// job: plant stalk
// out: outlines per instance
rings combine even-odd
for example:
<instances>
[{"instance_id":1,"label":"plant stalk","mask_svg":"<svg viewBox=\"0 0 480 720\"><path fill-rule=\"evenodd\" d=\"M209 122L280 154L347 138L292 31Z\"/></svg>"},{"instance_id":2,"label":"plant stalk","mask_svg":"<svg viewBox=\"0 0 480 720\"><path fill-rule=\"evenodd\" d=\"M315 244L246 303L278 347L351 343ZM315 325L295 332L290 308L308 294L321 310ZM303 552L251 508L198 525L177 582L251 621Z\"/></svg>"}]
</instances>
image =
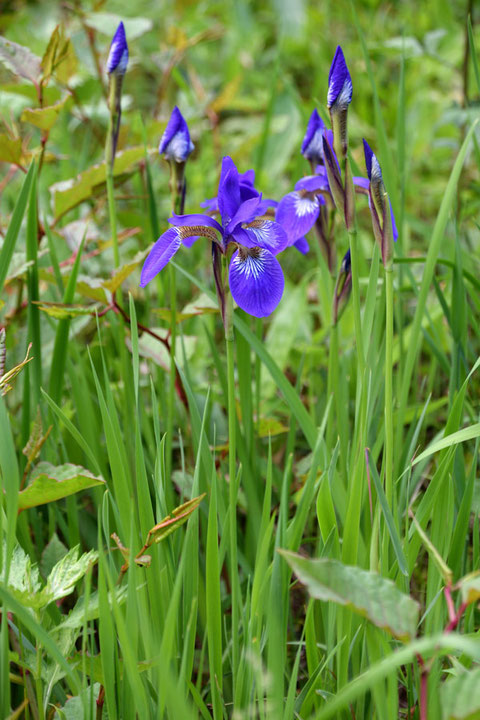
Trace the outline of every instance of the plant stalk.
<instances>
[{"instance_id":1,"label":"plant stalk","mask_svg":"<svg viewBox=\"0 0 480 720\"><path fill-rule=\"evenodd\" d=\"M393 400L393 326L393 270L391 265L385 269L386 295L386 334L385 369L385 442L384 446L385 450L385 490L386 498L389 506L393 511Z\"/></svg>"},{"instance_id":2,"label":"plant stalk","mask_svg":"<svg viewBox=\"0 0 480 720\"><path fill-rule=\"evenodd\" d=\"M359 278L358 245L357 230L354 228L348 231L351 257L352 289L354 312L354 319L358 365L360 374L360 381L362 381L365 368L365 361L361 321L360 301Z\"/></svg>"}]
</instances>

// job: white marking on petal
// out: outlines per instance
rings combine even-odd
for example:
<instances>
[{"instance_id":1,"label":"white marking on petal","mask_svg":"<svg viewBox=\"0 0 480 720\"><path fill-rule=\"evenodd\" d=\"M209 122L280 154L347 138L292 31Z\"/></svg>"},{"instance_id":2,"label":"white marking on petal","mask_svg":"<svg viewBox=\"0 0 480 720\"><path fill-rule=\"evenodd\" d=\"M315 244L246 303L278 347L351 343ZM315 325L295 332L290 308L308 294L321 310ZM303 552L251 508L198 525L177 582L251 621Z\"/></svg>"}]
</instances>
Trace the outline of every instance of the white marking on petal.
<instances>
[{"instance_id":1,"label":"white marking on petal","mask_svg":"<svg viewBox=\"0 0 480 720\"><path fill-rule=\"evenodd\" d=\"M252 277L256 280L262 275L265 269L265 255L266 251L260 248L255 248L255 254L251 254L249 253L244 256L239 252L233 261L239 273L241 273L247 280Z\"/></svg>"},{"instance_id":2,"label":"white marking on petal","mask_svg":"<svg viewBox=\"0 0 480 720\"><path fill-rule=\"evenodd\" d=\"M318 207L318 200L305 197L301 197L300 193L295 193L296 197L294 199L295 213L297 217L302 217L306 215L310 215L316 212Z\"/></svg>"},{"instance_id":3,"label":"white marking on petal","mask_svg":"<svg viewBox=\"0 0 480 720\"><path fill-rule=\"evenodd\" d=\"M340 107L346 107L351 101L353 89L351 80L347 77L345 80L341 90L338 94L336 98L331 98L331 93L329 93L327 100L328 107L334 104Z\"/></svg>"},{"instance_id":4,"label":"white marking on petal","mask_svg":"<svg viewBox=\"0 0 480 720\"><path fill-rule=\"evenodd\" d=\"M306 158L309 159L323 158L323 131L319 128L314 134L304 153L303 153Z\"/></svg>"},{"instance_id":5,"label":"white marking on petal","mask_svg":"<svg viewBox=\"0 0 480 720\"><path fill-rule=\"evenodd\" d=\"M189 141L186 131L176 132L167 146L164 153L167 158L172 158L178 162L184 162L194 147L193 143Z\"/></svg>"},{"instance_id":6,"label":"white marking on petal","mask_svg":"<svg viewBox=\"0 0 480 720\"><path fill-rule=\"evenodd\" d=\"M382 179L382 174L380 166L378 161L375 155L373 154L372 153L371 166L371 182L374 182L379 180Z\"/></svg>"}]
</instances>

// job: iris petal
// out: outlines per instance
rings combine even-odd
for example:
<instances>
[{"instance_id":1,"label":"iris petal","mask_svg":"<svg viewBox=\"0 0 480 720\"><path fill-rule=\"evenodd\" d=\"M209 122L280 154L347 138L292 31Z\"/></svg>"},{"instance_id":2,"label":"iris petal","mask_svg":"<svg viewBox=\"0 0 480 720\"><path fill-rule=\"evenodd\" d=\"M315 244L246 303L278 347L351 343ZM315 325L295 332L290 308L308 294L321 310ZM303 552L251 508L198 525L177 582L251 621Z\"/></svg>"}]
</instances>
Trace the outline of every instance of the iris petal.
<instances>
[{"instance_id":1,"label":"iris petal","mask_svg":"<svg viewBox=\"0 0 480 720\"><path fill-rule=\"evenodd\" d=\"M258 216L258 207L261 200L261 195L257 195L256 197L252 197L241 204L226 227L225 230L227 234L232 233L235 228L242 223L247 223L252 221Z\"/></svg>"},{"instance_id":2,"label":"iris petal","mask_svg":"<svg viewBox=\"0 0 480 720\"><path fill-rule=\"evenodd\" d=\"M275 310L283 294L284 286L284 277L280 265L274 256L266 249L259 248L255 251L247 252L237 251L232 257L229 270L229 282L232 296L239 307L249 314L259 318L268 316Z\"/></svg>"},{"instance_id":3,"label":"iris petal","mask_svg":"<svg viewBox=\"0 0 480 720\"><path fill-rule=\"evenodd\" d=\"M144 287L164 268L181 246L180 230L174 227L166 231L156 242L146 259L142 269L141 275L140 286Z\"/></svg>"},{"instance_id":4,"label":"iris petal","mask_svg":"<svg viewBox=\"0 0 480 720\"><path fill-rule=\"evenodd\" d=\"M226 226L236 212L240 205L240 184L238 171L233 161L229 156L224 156L222 163L222 167L218 191L218 205L222 218L223 225Z\"/></svg>"},{"instance_id":5,"label":"iris petal","mask_svg":"<svg viewBox=\"0 0 480 720\"><path fill-rule=\"evenodd\" d=\"M306 176L300 179L295 185L295 190L305 190L308 192L324 191L328 191L329 189L328 179L324 167L321 172L316 175L310 176Z\"/></svg>"},{"instance_id":6,"label":"iris petal","mask_svg":"<svg viewBox=\"0 0 480 720\"><path fill-rule=\"evenodd\" d=\"M275 255L284 250L289 245L289 239L283 227L277 222L266 220L258 220L248 225L241 227L237 227L232 234L233 239L244 247L249 248L259 247L267 250Z\"/></svg>"},{"instance_id":7,"label":"iris petal","mask_svg":"<svg viewBox=\"0 0 480 720\"><path fill-rule=\"evenodd\" d=\"M319 208L320 204L318 198L305 196L299 191L294 191L289 193L281 200L277 209L276 216L277 222L281 224L288 236L290 245L297 240L306 234L314 225L319 213Z\"/></svg>"},{"instance_id":8,"label":"iris petal","mask_svg":"<svg viewBox=\"0 0 480 720\"><path fill-rule=\"evenodd\" d=\"M306 255L309 251L309 244L305 237L302 237L295 241L294 246L300 253Z\"/></svg>"},{"instance_id":9,"label":"iris petal","mask_svg":"<svg viewBox=\"0 0 480 720\"><path fill-rule=\"evenodd\" d=\"M207 215L198 213L198 214L179 215L173 214L169 219L169 223L177 227L191 226L198 225L207 226L213 228L223 235L223 228L215 219Z\"/></svg>"},{"instance_id":10,"label":"iris petal","mask_svg":"<svg viewBox=\"0 0 480 720\"><path fill-rule=\"evenodd\" d=\"M174 106L169 120L161 139L159 146L159 153L164 155L167 160L173 160L178 163L186 161L189 155L195 147L191 141L188 126L178 107Z\"/></svg>"}]
</instances>

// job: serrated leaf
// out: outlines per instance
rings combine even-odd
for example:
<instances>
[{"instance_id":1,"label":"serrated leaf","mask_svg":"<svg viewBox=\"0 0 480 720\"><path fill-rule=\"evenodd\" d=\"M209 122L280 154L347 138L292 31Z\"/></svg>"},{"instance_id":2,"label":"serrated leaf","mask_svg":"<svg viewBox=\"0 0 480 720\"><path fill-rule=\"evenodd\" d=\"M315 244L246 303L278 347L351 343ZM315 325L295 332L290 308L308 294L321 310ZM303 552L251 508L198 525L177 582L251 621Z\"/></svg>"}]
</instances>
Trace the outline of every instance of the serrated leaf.
<instances>
[{"instance_id":1,"label":"serrated leaf","mask_svg":"<svg viewBox=\"0 0 480 720\"><path fill-rule=\"evenodd\" d=\"M72 95L68 94L55 105L41 108L25 108L20 117L21 122L27 122L44 131L49 131L53 127L57 120L60 112L65 108L67 103L70 99Z\"/></svg>"},{"instance_id":2,"label":"serrated leaf","mask_svg":"<svg viewBox=\"0 0 480 720\"><path fill-rule=\"evenodd\" d=\"M22 153L22 142L20 138L10 138L7 134L3 133L0 136L0 161L15 164L20 164Z\"/></svg>"},{"instance_id":3,"label":"serrated leaf","mask_svg":"<svg viewBox=\"0 0 480 720\"><path fill-rule=\"evenodd\" d=\"M407 641L415 637L419 611L418 603L400 591L391 580L384 578L376 573L370 572L357 567L345 565L338 561L329 559L307 559L289 551L279 550L302 583L306 585L311 597L325 601L331 601L349 607L355 612L367 618L375 625L390 632L393 636L403 641Z\"/></svg>"},{"instance_id":4,"label":"serrated leaf","mask_svg":"<svg viewBox=\"0 0 480 720\"><path fill-rule=\"evenodd\" d=\"M103 287L114 294L123 282L140 264L146 257L150 250L150 247L149 249L138 252L131 261L123 265L115 271L111 278L103 281Z\"/></svg>"},{"instance_id":5,"label":"serrated leaf","mask_svg":"<svg viewBox=\"0 0 480 720\"><path fill-rule=\"evenodd\" d=\"M38 82L41 70L40 58L33 54L28 48L8 40L4 37L0 35L0 61L10 69L15 75L23 77L35 84Z\"/></svg>"},{"instance_id":6,"label":"serrated leaf","mask_svg":"<svg viewBox=\"0 0 480 720\"><path fill-rule=\"evenodd\" d=\"M470 604L479 600L480 600L480 571L475 571L465 576L459 581L458 585L460 589L462 598L462 602Z\"/></svg>"},{"instance_id":7,"label":"serrated leaf","mask_svg":"<svg viewBox=\"0 0 480 720\"><path fill-rule=\"evenodd\" d=\"M40 310L52 317L59 319L63 319L67 318L69 319L85 315L95 315L95 311L101 307L97 304L88 306L75 304L76 305L67 305L62 303L46 302L36 302Z\"/></svg>"},{"instance_id":8,"label":"serrated leaf","mask_svg":"<svg viewBox=\"0 0 480 720\"><path fill-rule=\"evenodd\" d=\"M53 198L55 216L58 218L102 189L106 181L106 170L105 161L89 168L74 178L54 184L50 188ZM145 158L145 150L142 146L130 148L116 154L114 170L114 175L117 179L125 173L132 171L132 166Z\"/></svg>"},{"instance_id":9,"label":"serrated leaf","mask_svg":"<svg viewBox=\"0 0 480 720\"><path fill-rule=\"evenodd\" d=\"M50 602L65 597L73 592L75 585L86 573L89 567L97 561L98 557L98 553L93 550L82 554L79 558L79 545L69 551L60 561L55 564L48 577L47 583L41 594Z\"/></svg>"},{"instance_id":10,"label":"serrated leaf","mask_svg":"<svg viewBox=\"0 0 480 720\"><path fill-rule=\"evenodd\" d=\"M16 545L13 551L8 580L8 586L10 591L20 600L27 597L35 595L40 589L41 585L38 569L36 565L32 565L30 558L19 545ZM4 558L6 550L6 542L2 545Z\"/></svg>"},{"instance_id":11,"label":"serrated leaf","mask_svg":"<svg viewBox=\"0 0 480 720\"><path fill-rule=\"evenodd\" d=\"M34 469L31 476L29 485L19 493L19 511L64 498L82 490L101 485L105 485L105 480L99 476L94 475L83 467L70 464L66 464L56 467L47 462L41 462Z\"/></svg>"},{"instance_id":12,"label":"serrated leaf","mask_svg":"<svg viewBox=\"0 0 480 720\"><path fill-rule=\"evenodd\" d=\"M442 715L443 720L480 720L480 667L476 666L473 670L466 671L459 675L448 680L440 686Z\"/></svg>"}]
</instances>

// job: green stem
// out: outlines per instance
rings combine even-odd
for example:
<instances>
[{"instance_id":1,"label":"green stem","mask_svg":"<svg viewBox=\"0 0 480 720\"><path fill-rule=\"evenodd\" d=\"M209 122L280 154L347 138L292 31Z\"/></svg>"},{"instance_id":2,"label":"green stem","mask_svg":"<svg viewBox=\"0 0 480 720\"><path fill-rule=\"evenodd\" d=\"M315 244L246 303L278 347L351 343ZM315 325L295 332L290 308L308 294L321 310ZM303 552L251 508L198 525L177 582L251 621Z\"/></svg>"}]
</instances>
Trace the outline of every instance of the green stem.
<instances>
[{"instance_id":1,"label":"green stem","mask_svg":"<svg viewBox=\"0 0 480 720\"><path fill-rule=\"evenodd\" d=\"M237 527L236 506L237 498L236 475L236 418L235 395L234 360L233 304L231 292L226 287L225 310L225 334L227 362L228 410L229 450L229 503L231 590L232 606L231 610L232 624L232 668L234 689L236 683L239 661L239 636L238 599L239 595L238 584L237 537Z\"/></svg>"},{"instance_id":2,"label":"green stem","mask_svg":"<svg viewBox=\"0 0 480 720\"><path fill-rule=\"evenodd\" d=\"M118 241L117 227L115 206L113 176L113 167L109 168L107 164L107 172L106 177L109 218L110 227L112 238L113 246L114 264L115 268L118 268L120 264Z\"/></svg>"},{"instance_id":3,"label":"green stem","mask_svg":"<svg viewBox=\"0 0 480 720\"><path fill-rule=\"evenodd\" d=\"M166 471L167 487L171 486L170 480L173 463L172 454L174 427L175 393L176 365L175 359L176 353L177 323L176 316L177 312L176 291L176 278L175 269L171 263L169 269L170 293L170 378L168 395L167 414L166 459ZM171 167L171 177L170 181L172 196L172 207L175 214L183 214L185 201L185 183L182 171L181 182L177 182L176 166L172 160Z\"/></svg>"},{"instance_id":4,"label":"green stem","mask_svg":"<svg viewBox=\"0 0 480 720\"><path fill-rule=\"evenodd\" d=\"M385 367L385 494L390 508L393 509L392 505L393 501L393 385L392 376L393 354L393 271L391 267L385 269L386 293L386 344Z\"/></svg>"},{"instance_id":5,"label":"green stem","mask_svg":"<svg viewBox=\"0 0 480 720\"><path fill-rule=\"evenodd\" d=\"M349 236L351 259L352 285L352 289L354 313L354 318L356 342L356 347L359 371L360 371L360 382L363 378L365 367L365 360L363 344L363 339L361 322L359 279L358 246L357 231L355 227L354 229L348 231Z\"/></svg>"}]
</instances>

